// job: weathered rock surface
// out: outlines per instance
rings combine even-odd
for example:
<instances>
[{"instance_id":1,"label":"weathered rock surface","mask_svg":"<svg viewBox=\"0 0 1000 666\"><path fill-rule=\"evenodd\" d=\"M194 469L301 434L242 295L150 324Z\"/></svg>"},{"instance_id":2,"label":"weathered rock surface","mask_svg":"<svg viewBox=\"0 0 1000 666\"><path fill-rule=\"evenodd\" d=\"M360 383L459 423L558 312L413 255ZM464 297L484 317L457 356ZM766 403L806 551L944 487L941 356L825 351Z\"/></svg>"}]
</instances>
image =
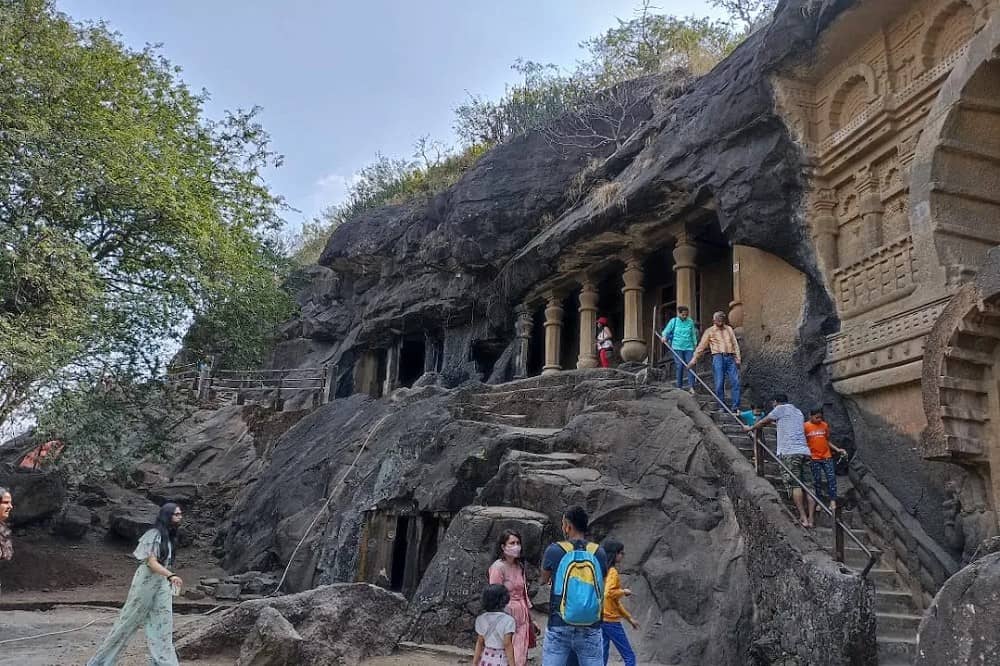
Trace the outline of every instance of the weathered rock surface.
<instances>
[{"instance_id":1,"label":"weathered rock surface","mask_svg":"<svg viewBox=\"0 0 1000 666\"><path fill-rule=\"evenodd\" d=\"M240 655L238 663L259 666L274 666L296 664L304 666L328 666L332 664L355 664L365 657L388 654L398 643L408 623L407 602L402 596L368 584L339 584L319 587L309 591L282 597L248 601L227 612L208 618L195 629L180 636L176 643L177 654L184 660L217 655Z\"/></svg>"},{"instance_id":2,"label":"weathered rock surface","mask_svg":"<svg viewBox=\"0 0 1000 666\"><path fill-rule=\"evenodd\" d=\"M109 528L112 533L119 537L129 541L137 541L155 522L159 507L151 502L131 497L127 502L112 509L109 514Z\"/></svg>"},{"instance_id":3,"label":"weathered rock surface","mask_svg":"<svg viewBox=\"0 0 1000 666\"><path fill-rule=\"evenodd\" d=\"M74 539L79 539L83 537L90 528L94 515L90 510L84 507L76 505L67 505L57 517L53 525L53 531L59 535Z\"/></svg>"},{"instance_id":4,"label":"weathered rock surface","mask_svg":"<svg viewBox=\"0 0 1000 666\"><path fill-rule=\"evenodd\" d=\"M750 589L742 559L743 546L734 512L700 443L701 435L676 405L690 396L649 387L637 388L629 375L596 369L513 383L496 390L481 386L451 391L425 389L398 393L391 401L356 396L326 405L298 423L276 444L271 465L240 501L227 537L227 566L265 569L286 561L328 493L335 499L292 564L288 584L299 589L313 584L352 579L358 573L367 510L380 509L416 514L457 513L413 597L419 619L411 636L419 640L470 643L472 623L489 564L495 556L494 536L510 521L523 528L528 562L537 562L542 548L555 536L545 525L557 525L562 511L572 504L584 504L592 514L595 539L614 535L626 541L630 555L623 572L635 592L632 602L646 628L633 636L641 655L650 662L743 664L753 629ZM531 416L524 425L508 425L504 420L518 414ZM460 511L475 503L489 508Z\"/></svg>"},{"instance_id":5,"label":"weathered rock surface","mask_svg":"<svg viewBox=\"0 0 1000 666\"><path fill-rule=\"evenodd\" d=\"M301 644L303 640L294 627L279 611L272 607L265 607L260 613L249 637L243 644L236 666L293 666L300 663Z\"/></svg>"},{"instance_id":6,"label":"weathered rock surface","mask_svg":"<svg viewBox=\"0 0 1000 666\"><path fill-rule=\"evenodd\" d=\"M945 583L926 612L919 628L917 666L981 666L1000 663L1000 569L1000 553L990 553L962 569Z\"/></svg>"},{"instance_id":7,"label":"weathered rock surface","mask_svg":"<svg viewBox=\"0 0 1000 666\"><path fill-rule=\"evenodd\" d=\"M12 495L15 508L11 514L11 524L16 527L27 525L49 518L61 510L66 498L65 485L57 474L46 471L32 471L9 467L0 468L0 486L7 488Z\"/></svg>"}]
</instances>

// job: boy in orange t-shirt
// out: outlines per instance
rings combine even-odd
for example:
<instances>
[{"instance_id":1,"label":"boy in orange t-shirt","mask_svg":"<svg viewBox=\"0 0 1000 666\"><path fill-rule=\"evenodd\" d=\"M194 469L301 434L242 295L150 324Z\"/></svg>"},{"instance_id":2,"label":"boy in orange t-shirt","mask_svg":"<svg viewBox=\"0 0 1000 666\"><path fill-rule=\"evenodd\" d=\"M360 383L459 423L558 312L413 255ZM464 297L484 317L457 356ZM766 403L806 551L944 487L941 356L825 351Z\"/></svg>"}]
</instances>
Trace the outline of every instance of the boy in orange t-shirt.
<instances>
[{"instance_id":1,"label":"boy in orange t-shirt","mask_svg":"<svg viewBox=\"0 0 1000 666\"><path fill-rule=\"evenodd\" d=\"M831 511L836 508L837 493L835 465L831 451L835 452L840 456L846 456L847 452L829 441L830 428L824 419L823 409L819 408L810 410L809 420L804 423L804 430L807 444L811 453L811 468L815 491L818 497L825 477Z\"/></svg>"}]
</instances>

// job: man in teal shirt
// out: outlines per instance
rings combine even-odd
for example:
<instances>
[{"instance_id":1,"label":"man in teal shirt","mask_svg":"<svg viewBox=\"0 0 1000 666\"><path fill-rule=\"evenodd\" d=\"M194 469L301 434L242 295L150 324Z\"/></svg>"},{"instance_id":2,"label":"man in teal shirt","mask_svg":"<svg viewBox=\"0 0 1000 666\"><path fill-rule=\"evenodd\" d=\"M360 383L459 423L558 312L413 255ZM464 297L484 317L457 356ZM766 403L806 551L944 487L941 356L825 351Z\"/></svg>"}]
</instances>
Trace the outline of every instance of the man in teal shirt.
<instances>
[{"instance_id":1,"label":"man in teal shirt","mask_svg":"<svg viewBox=\"0 0 1000 666\"><path fill-rule=\"evenodd\" d=\"M690 374L690 391L694 393L696 380L693 371L685 372L685 366L691 361L699 339L699 335L695 324L689 315L689 308L681 305L677 310L677 316L672 318L663 330L661 335L675 352L676 379L677 387L683 389L686 374Z\"/></svg>"}]
</instances>

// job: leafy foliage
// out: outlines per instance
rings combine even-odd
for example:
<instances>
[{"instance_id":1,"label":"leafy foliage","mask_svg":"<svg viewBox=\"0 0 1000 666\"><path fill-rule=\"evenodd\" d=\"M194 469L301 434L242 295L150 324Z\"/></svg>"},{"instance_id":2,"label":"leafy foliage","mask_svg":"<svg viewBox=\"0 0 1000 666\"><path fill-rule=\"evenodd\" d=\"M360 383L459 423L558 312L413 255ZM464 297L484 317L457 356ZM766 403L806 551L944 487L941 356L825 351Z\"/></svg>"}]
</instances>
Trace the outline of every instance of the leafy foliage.
<instances>
[{"instance_id":1,"label":"leafy foliage","mask_svg":"<svg viewBox=\"0 0 1000 666\"><path fill-rule=\"evenodd\" d=\"M596 146L611 142L619 146L629 134L630 109L635 103L625 82L662 71L699 75L708 71L769 16L777 0L711 0L714 5L727 11L728 21L657 14L650 0L644 0L634 17L580 44L587 54L574 70L565 73L554 65L519 59L511 67L519 76L519 82L508 85L499 100L473 95L455 110L454 129L463 147L457 154L436 150L435 159L420 161L392 159L381 155L357 174L344 202L325 210L320 219L305 224L295 244L295 260L302 264L314 263L319 258L330 234L343 222L367 210L419 196L427 196L450 185L489 148L532 130L547 128L556 118L565 117L567 127L551 137L555 144ZM417 157L426 157L427 138L418 143Z\"/></svg>"},{"instance_id":2,"label":"leafy foliage","mask_svg":"<svg viewBox=\"0 0 1000 666\"><path fill-rule=\"evenodd\" d=\"M4 335L0 363L0 423L29 400L43 401L59 389L93 386L94 377L114 368L118 374L149 375L171 339L176 339L191 317L208 313L233 325L215 327L228 335L245 316L269 317L289 311L291 300L280 288L281 265L267 248L265 237L279 225L283 202L264 185L260 170L281 160L268 149L269 137L255 119L257 109L233 112L217 123L202 117L203 96L192 93L178 78L178 70L151 48L137 52L127 49L102 25L78 26L56 11L50 0L0 0L0 247L4 260L0 275L0 334ZM235 303L268 303L264 310L236 311Z\"/></svg>"},{"instance_id":3,"label":"leafy foliage","mask_svg":"<svg viewBox=\"0 0 1000 666\"><path fill-rule=\"evenodd\" d=\"M109 375L89 386L61 392L50 401L40 416L35 435L45 440L57 439L67 443L56 464L71 482L107 478L124 483L127 474L134 466L136 460L144 456L162 454L172 432L190 415L191 407L180 400L179 396L156 382L131 383L126 375L120 379Z\"/></svg>"}]
</instances>

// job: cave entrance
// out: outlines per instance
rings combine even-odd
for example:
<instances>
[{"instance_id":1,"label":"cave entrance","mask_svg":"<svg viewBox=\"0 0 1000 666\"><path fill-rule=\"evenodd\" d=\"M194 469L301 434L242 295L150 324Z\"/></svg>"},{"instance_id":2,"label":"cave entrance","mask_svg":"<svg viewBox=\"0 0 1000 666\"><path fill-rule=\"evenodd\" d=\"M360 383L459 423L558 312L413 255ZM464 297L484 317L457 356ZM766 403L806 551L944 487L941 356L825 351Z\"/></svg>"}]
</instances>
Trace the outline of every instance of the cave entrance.
<instances>
[{"instance_id":1,"label":"cave entrance","mask_svg":"<svg viewBox=\"0 0 1000 666\"><path fill-rule=\"evenodd\" d=\"M399 356L398 386L409 387L424 373L425 367L426 345L424 337L409 336L401 340Z\"/></svg>"},{"instance_id":2,"label":"cave entrance","mask_svg":"<svg viewBox=\"0 0 1000 666\"><path fill-rule=\"evenodd\" d=\"M409 544L410 516L401 515L397 517L396 528L394 533L389 589L398 592L402 592L406 581L407 554Z\"/></svg>"},{"instance_id":3,"label":"cave entrance","mask_svg":"<svg viewBox=\"0 0 1000 666\"><path fill-rule=\"evenodd\" d=\"M409 598L414 594L436 553L450 522L451 514L439 512L410 512L396 513L386 509L367 512L360 543L357 575L356 580L376 584L400 593Z\"/></svg>"},{"instance_id":4,"label":"cave entrance","mask_svg":"<svg viewBox=\"0 0 1000 666\"><path fill-rule=\"evenodd\" d=\"M671 362L670 355L653 332L662 331L668 321L676 315L677 299L676 277L673 268L673 256L670 248L661 248L646 258L643 264L644 280L646 286L643 299L644 309L641 335L646 341L651 363L655 365Z\"/></svg>"},{"instance_id":5,"label":"cave entrance","mask_svg":"<svg viewBox=\"0 0 1000 666\"><path fill-rule=\"evenodd\" d=\"M470 349L471 359L474 362L476 369L482 376L483 381L486 381L492 373L496 363L507 347L508 342L500 339L492 338L490 339L482 339L473 341Z\"/></svg>"},{"instance_id":6,"label":"cave entrance","mask_svg":"<svg viewBox=\"0 0 1000 666\"><path fill-rule=\"evenodd\" d=\"M529 377L537 376L541 374L545 361L545 353L544 308L537 308L533 315L533 325L529 342L529 346L526 372Z\"/></svg>"},{"instance_id":7,"label":"cave entrance","mask_svg":"<svg viewBox=\"0 0 1000 666\"><path fill-rule=\"evenodd\" d=\"M699 325L702 332L712 325L712 316L717 310L728 314L734 295L734 283L733 272L734 266L732 246L723 235L718 221L713 218L710 222L700 227L694 237L698 248L695 290L697 313L692 313Z\"/></svg>"}]
</instances>

